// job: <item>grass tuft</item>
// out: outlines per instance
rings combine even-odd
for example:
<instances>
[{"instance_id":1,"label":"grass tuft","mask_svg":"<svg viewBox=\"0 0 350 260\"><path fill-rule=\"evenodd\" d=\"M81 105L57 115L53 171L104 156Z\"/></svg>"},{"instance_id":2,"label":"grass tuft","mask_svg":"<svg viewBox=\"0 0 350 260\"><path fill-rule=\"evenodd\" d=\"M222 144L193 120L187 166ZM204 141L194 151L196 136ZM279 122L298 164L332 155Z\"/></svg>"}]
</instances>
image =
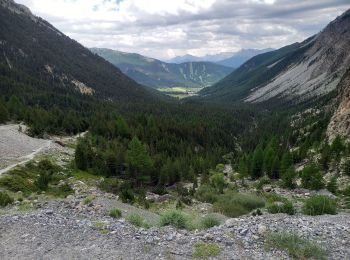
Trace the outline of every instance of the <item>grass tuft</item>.
<instances>
[{"instance_id":1,"label":"grass tuft","mask_svg":"<svg viewBox=\"0 0 350 260\"><path fill-rule=\"evenodd\" d=\"M277 232L268 234L265 243L268 248L275 248L283 250L286 250L291 257L297 259L318 259L320 260L327 259L326 251L313 241L302 238L296 233Z\"/></svg>"},{"instance_id":2,"label":"grass tuft","mask_svg":"<svg viewBox=\"0 0 350 260\"><path fill-rule=\"evenodd\" d=\"M113 218L120 218L122 217L122 213L121 210L120 210L116 208L112 208L114 209L110 209L108 215Z\"/></svg>"},{"instance_id":3,"label":"grass tuft","mask_svg":"<svg viewBox=\"0 0 350 260\"><path fill-rule=\"evenodd\" d=\"M332 215L337 214L337 202L329 197L320 195L317 195L312 197L305 201L305 203L303 209L304 214L315 216L315 215L332 214Z\"/></svg>"},{"instance_id":4,"label":"grass tuft","mask_svg":"<svg viewBox=\"0 0 350 260\"><path fill-rule=\"evenodd\" d=\"M214 243L209 243L199 242L194 245L194 249L192 255L193 258L199 258L206 259L206 258L218 256L220 253L220 249L218 245Z\"/></svg>"}]
</instances>

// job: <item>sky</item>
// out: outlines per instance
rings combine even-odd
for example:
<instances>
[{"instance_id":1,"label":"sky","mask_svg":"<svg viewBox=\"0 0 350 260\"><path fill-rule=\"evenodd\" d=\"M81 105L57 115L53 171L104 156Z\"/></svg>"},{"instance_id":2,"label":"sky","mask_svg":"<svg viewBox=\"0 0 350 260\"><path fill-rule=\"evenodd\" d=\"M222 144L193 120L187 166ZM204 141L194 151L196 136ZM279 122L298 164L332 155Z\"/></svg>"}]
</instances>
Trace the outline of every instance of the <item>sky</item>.
<instances>
[{"instance_id":1,"label":"sky","mask_svg":"<svg viewBox=\"0 0 350 260\"><path fill-rule=\"evenodd\" d=\"M28 6L34 14L43 18L48 21L65 34L87 47L98 47L109 48L122 51L139 53L147 56L165 60L173 57L188 54L199 56L224 52L234 52L244 48L278 48L298 41L302 41L308 37L319 32L331 21L343 12L350 8L350 0L14 0L18 3Z\"/></svg>"}]
</instances>

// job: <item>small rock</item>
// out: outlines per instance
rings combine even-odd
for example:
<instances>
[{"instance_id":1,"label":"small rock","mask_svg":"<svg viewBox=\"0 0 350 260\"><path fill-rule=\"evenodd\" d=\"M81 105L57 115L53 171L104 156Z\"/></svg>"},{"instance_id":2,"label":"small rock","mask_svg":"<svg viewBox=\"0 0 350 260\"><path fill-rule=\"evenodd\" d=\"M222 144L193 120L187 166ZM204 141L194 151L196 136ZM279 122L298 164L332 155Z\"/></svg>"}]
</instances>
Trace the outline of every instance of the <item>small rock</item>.
<instances>
[{"instance_id":1,"label":"small rock","mask_svg":"<svg viewBox=\"0 0 350 260\"><path fill-rule=\"evenodd\" d=\"M258 228L258 233L259 235L263 235L266 234L267 230L267 227L263 225L259 225Z\"/></svg>"}]
</instances>

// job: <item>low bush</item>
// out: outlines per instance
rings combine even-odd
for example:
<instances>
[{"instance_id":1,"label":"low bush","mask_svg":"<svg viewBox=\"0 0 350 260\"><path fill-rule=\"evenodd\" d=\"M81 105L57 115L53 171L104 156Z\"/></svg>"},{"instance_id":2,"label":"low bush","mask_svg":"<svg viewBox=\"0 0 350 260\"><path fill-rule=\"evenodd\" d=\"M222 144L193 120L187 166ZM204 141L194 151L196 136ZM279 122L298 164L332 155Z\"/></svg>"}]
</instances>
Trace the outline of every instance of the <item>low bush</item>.
<instances>
[{"instance_id":1,"label":"low bush","mask_svg":"<svg viewBox=\"0 0 350 260\"><path fill-rule=\"evenodd\" d=\"M120 190L120 185L119 181L115 178L104 178L99 184L99 188L104 191L110 193L117 194Z\"/></svg>"},{"instance_id":2,"label":"low bush","mask_svg":"<svg viewBox=\"0 0 350 260\"><path fill-rule=\"evenodd\" d=\"M127 221L133 225L137 227L141 227L148 228L151 226L149 224L145 222L145 220L141 215L134 213L131 214L127 216Z\"/></svg>"},{"instance_id":3,"label":"low bush","mask_svg":"<svg viewBox=\"0 0 350 260\"><path fill-rule=\"evenodd\" d=\"M328 182L326 187L328 191L329 191L334 194L337 194L338 188L337 179L336 177L332 177L329 182Z\"/></svg>"},{"instance_id":4,"label":"low bush","mask_svg":"<svg viewBox=\"0 0 350 260\"><path fill-rule=\"evenodd\" d=\"M200 201L208 203L213 203L217 201L218 197L218 195L214 188L208 185L201 185L198 189L195 195L196 198Z\"/></svg>"},{"instance_id":5,"label":"low bush","mask_svg":"<svg viewBox=\"0 0 350 260\"><path fill-rule=\"evenodd\" d=\"M316 195L306 200L303 209L304 214L315 216L315 215L332 214L337 214L337 202L329 197L320 195Z\"/></svg>"},{"instance_id":6,"label":"low bush","mask_svg":"<svg viewBox=\"0 0 350 260\"><path fill-rule=\"evenodd\" d=\"M297 259L327 259L326 252L325 250L321 248L318 244L312 241L302 238L296 233L277 232L268 234L265 243L268 248L275 248L283 250L286 250L291 257Z\"/></svg>"},{"instance_id":7,"label":"low bush","mask_svg":"<svg viewBox=\"0 0 350 260\"><path fill-rule=\"evenodd\" d=\"M120 218L122 217L122 213L121 210L120 210L116 208L112 208L114 209L110 209L108 215L113 218Z\"/></svg>"},{"instance_id":8,"label":"low bush","mask_svg":"<svg viewBox=\"0 0 350 260\"><path fill-rule=\"evenodd\" d=\"M199 242L194 245L194 249L192 255L192 257L197 258L206 259L204 258L214 257L218 256L220 253L220 249L218 245L214 243L209 243Z\"/></svg>"},{"instance_id":9,"label":"low bush","mask_svg":"<svg viewBox=\"0 0 350 260\"><path fill-rule=\"evenodd\" d=\"M0 192L0 207L4 207L8 205L13 203L13 199L6 193L4 192Z\"/></svg>"},{"instance_id":10,"label":"low bush","mask_svg":"<svg viewBox=\"0 0 350 260\"><path fill-rule=\"evenodd\" d=\"M162 214L160 218L160 226L168 226L170 225L180 229L185 229L190 227L189 218L189 217L185 215L182 211L176 210L171 210Z\"/></svg>"},{"instance_id":11,"label":"low bush","mask_svg":"<svg viewBox=\"0 0 350 260\"><path fill-rule=\"evenodd\" d=\"M294 215L296 212L295 207L294 209L293 203L289 201L284 201L286 202L276 202L269 205L267 207L268 212L272 214L284 213L290 215Z\"/></svg>"},{"instance_id":12,"label":"low bush","mask_svg":"<svg viewBox=\"0 0 350 260\"><path fill-rule=\"evenodd\" d=\"M48 191L48 194L50 194L56 197L63 198L65 198L70 195L74 193L74 191L68 184L64 184L64 185L57 187L50 187Z\"/></svg>"},{"instance_id":13,"label":"low bush","mask_svg":"<svg viewBox=\"0 0 350 260\"><path fill-rule=\"evenodd\" d=\"M246 194L230 192L219 197L218 201L214 203L213 207L215 211L223 214L229 217L237 217L246 214L255 209L260 208L265 206L265 201L264 199L253 194Z\"/></svg>"},{"instance_id":14,"label":"low bush","mask_svg":"<svg viewBox=\"0 0 350 260\"><path fill-rule=\"evenodd\" d=\"M323 176L319 168L316 164L310 164L305 167L301 173L301 179L302 187L308 189L315 190L319 190L324 188L325 187L325 183L323 177Z\"/></svg>"},{"instance_id":15,"label":"low bush","mask_svg":"<svg viewBox=\"0 0 350 260\"><path fill-rule=\"evenodd\" d=\"M11 191L16 192L21 191L26 195L31 193L37 190L36 186L32 183L29 180L17 175L7 175L0 178L0 186L5 188Z\"/></svg>"},{"instance_id":16,"label":"low bush","mask_svg":"<svg viewBox=\"0 0 350 260\"><path fill-rule=\"evenodd\" d=\"M200 225L203 229L207 229L212 227L220 225L220 220L216 217L212 215L208 215L204 217L201 220Z\"/></svg>"},{"instance_id":17,"label":"low bush","mask_svg":"<svg viewBox=\"0 0 350 260\"><path fill-rule=\"evenodd\" d=\"M270 177L264 176L260 178L259 178L257 182L256 181L255 186L257 190L261 190L263 187L263 186L271 183L271 180L268 178Z\"/></svg>"}]
</instances>

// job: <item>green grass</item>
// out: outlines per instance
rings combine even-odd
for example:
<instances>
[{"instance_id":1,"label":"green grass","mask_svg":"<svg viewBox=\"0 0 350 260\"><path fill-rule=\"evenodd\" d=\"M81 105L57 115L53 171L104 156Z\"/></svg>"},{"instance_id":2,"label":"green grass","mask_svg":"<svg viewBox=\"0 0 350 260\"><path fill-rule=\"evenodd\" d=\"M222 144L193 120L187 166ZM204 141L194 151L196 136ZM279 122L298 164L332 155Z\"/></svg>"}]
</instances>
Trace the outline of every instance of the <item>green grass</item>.
<instances>
[{"instance_id":1,"label":"green grass","mask_svg":"<svg viewBox=\"0 0 350 260\"><path fill-rule=\"evenodd\" d=\"M4 192L0 192L0 207L4 207L8 205L13 203L14 200L6 193Z\"/></svg>"},{"instance_id":2,"label":"green grass","mask_svg":"<svg viewBox=\"0 0 350 260\"><path fill-rule=\"evenodd\" d=\"M67 184L65 184L59 187L50 187L47 192L47 194L51 195L55 197L61 198L65 198L70 195L73 194L74 194L74 190Z\"/></svg>"},{"instance_id":3,"label":"green grass","mask_svg":"<svg viewBox=\"0 0 350 260\"><path fill-rule=\"evenodd\" d=\"M248 213L255 209L265 207L265 201L264 199L253 194L247 193L241 193L229 192L220 196L213 206L214 211L221 213L229 217L237 217Z\"/></svg>"},{"instance_id":4,"label":"green grass","mask_svg":"<svg viewBox=\"0 0 350 260\"><path fill-rule=\"evenodd\" d=\"M188 216L181 211L177 210L170 210L163 213L160 218L160 226L173 226L180 229L191 229L191 225L189 216Z\"/></svg>"},{"instance_id":5,"label":"green grass","mask_svg":"<svg viewBox=\"0 0 350 260\"><path fill-rule=\"evenodd\" d=\"M92 201L96 198L93 196L88 196L84 199L83 203L84 205L88 205L88 204L92 203Z\"/></svg>"},{"instance_id":6,"label":"green grass","mask_svg":"<svg viewBox=\"0 0 350 260\"><path fill-rule=\"evenodd\" d=\"M209 243L199 242L194 245L194 249L192 255L193 258L198 258L205 259L211 257L215 257L219 255L220 253L220 249L218 245L214 243Z\"/></svg>"},{"instance_id":7,"label":"green grass","mask_svg":"<svg viewBox=\"0 0 350 260\"><path fill-rule=\"evenodd\" d=\"M269 204L267 207L268 212L272 214L284 213L289 215L293 215L296 213L296 209L294 207L293 203L289 201L284 201L286 202L277 202Z\"/></svg>"},{"instance_id":8,"label":"green grass","mask_svg":"<svg viewBox=\"0 0 350 260\"><path fill-rule=\"evenodd\" d=\"M128 214L127 218L126 218L128 222L137 227L150 228L150 224L148 224L142 216L138 214L134 213L133 213L129 215Z\"/></svg>"},{"instance_id":9,"label":"green grass","mask_svg":"<svg viewBox=\"0 0 350 260\"><path fill-rule=\"evenodd\" d=\"M328 198L330 197L320 195L316 195L306 200L303 209L303 213L309 215L316 216L314 215L333 214L331 215L337 214L337 203L334 199Z\"/></svg>"},{"instance_id":10,"label":"green grass","mask_svg":"<svg viewBox=\"0 0 350 260\"><path fill-rule=\"evenodd\" d=\"M313 241L305 239L301 237L295 233L277 232L268 234L266 239L265 244L267 248L275 248L287 251L290 256L295 259L316 259L318 260L327 259L326 251L319 245Z\"/></svg>"},{"instance_id":11,"label":"green grass","mask_svg":"<svg viewBox=\"0 0 350 260\"><path fill-rule=\"evenodd\" d=\"M77 170L78 171L74 171L72 174L75 179L83 181L96 180L98 180L102 177L100 176L94 175L90 173L85 171Z\"/></svg>"},{"instance_id":12,"label":"green grass","mask_svg":"<svg viewBox=\"0 0 350 260\"><path fill-rule=\"evenodd\" d=\"M220 220L216 217L212 215L208 215L204 217L203 217L200 222L200 224L201 228L206 229L212 228L212 227L220 225Z\"/></svg>"},{"instance_id":13,"label":"green grass","mask_svg":"<svg viewBox=\"0 0 350 260\"><path fill-rule=\"evenodd\" d=\"M108 215L113 218L120 218L122 217L122 213L121 210L114 208L112 209L110 209Z\"/></svg>"}]
</instances>

